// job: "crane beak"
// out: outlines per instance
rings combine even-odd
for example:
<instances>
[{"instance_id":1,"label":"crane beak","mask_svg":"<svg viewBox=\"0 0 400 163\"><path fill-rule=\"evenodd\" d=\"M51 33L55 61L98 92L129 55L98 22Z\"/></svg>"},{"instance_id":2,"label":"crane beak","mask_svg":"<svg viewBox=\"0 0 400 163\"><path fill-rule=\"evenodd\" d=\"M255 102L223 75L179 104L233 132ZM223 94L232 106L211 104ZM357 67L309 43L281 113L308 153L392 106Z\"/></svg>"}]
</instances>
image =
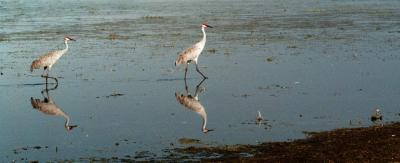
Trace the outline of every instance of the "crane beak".
<instances>
[{"instance_id":1,"label":"crane beak","mask_svg":"<svg viewBox=\"0 0 400 163\"><path fill-rule=\"evenodd\" d=\"M70 37L66 36L65 38L71 41L76 41L76 40Z\"/></svg>"},{"instance_id":2,"label":"crane beak","mask_svg":"<svg viewBox=\"0 0 400 163\"><path fill-rule=\"evenodd\" d=\"M209 28L214 28L211 26L206 24L205 26Z\"/></svg>"},{"instance_id":3,"label":"crane beak","mask_svg":"<svg viewBox=\"0 0 400 163\"><path fill-rule=\"evenodd\" d=\"M201 131L206 134L211 131L214 131L214 129L208 129L206 128Z\"/></svg>"},{"instance_id":4,"label":"crane beak","mask_svg":"<svg viewBox=\"0 0 400 163\"><path fill-rule=\"evenodd\" d=\"M78 127L77 125L69 125L71 126L66 126L66 128L68 132L72 131L73 128Z\"/></svg>"}]
</instances>

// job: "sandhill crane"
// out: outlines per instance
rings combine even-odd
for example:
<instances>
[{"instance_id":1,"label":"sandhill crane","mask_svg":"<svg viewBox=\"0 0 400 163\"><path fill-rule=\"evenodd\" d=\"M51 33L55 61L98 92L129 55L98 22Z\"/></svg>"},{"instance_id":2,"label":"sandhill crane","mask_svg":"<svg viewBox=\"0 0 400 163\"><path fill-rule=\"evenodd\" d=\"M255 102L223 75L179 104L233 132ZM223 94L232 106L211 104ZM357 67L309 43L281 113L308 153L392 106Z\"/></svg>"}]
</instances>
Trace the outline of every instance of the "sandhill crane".
<instances>
[{"instance_id":1,"label":"sandhill crane","mask_svg":"<svg viewBox=\"0 0 400 163\"><path fill-rule=\"evenodd\" d=\"M202 133L206 133L213 130L211 130L206 128L207 122L207 114L203 105L199 102L198 95L200 86L204 81L206 79L203 79L196 87L196 91L194 96L190 95L190 94L187 88L186 79L185 82L186 96L185 94L181 94L177 92L175 94L176 100L183 106L187 109L196 113L199 114L203 121L201 128Z\"/></svg>"},{"instance_id":2,"label":"sandhill crane","mask_svg":"<svg viewBox=\"0 0 400 163\"><path fill-rule=\"evenodd\" d=\"M48 91L56 89L58 85L57 84L54 88L48 89L47 90L47 85L46 83L46 88L42 91L41 92L44 98L42 101L39 99L33 99L35 98L31 97L31 104L33 108L43 113L48 115L61 116L65 118L65 122L64 126L67 131L71 131L74 128L78 126L76 125L69 125L70 119L70 118L66 113L62 111L62 109L58 107L50 97Z\"/></svg>"},{"instance_id":3,"label":"sandhill crane","mask_svg":"<svg viewBox=\"0 0 400 163\"><path fill-rule=\"evenodd\" d=\"M192 46L181 53L179 54L175 62L175 66L179 65L180 64L186 64L185 71L185 80L187 75L188 67L189 63L194 62L196 66L196 71L202 75L203 77L203 78L207 79L209 77L207 77L201 72L200 71L198 65L198 58L204 48L206 41L206 36L205 29L208 28L214 28L206 24L202 24L201 27L201 29L203 33L203 38L198 42L193 45Z\"/></svg>"},{"instance_id":4,"label":"sandhill crane","mask_svg":"<svg viewBox=\"0 0 400 163\"><path fill-rule=\"evenodd\" d=\"M75 39L73 39L67 36L64 37L65 49L56 51L50 52L39 57L39 59L33 61L30 68L30 70L32 73L34 69L40 69L42 66L44 69L43 74L40 76L46 78L46 84L47 82L47 78L51 78L56 80L56 82L58 82L57 78L51 77L48 76L50 71L52 67L62 55L64 55L68 50L68 41L75 41ZM47 70L47 74L46 72Z\"/></svg>"}]
</instances>

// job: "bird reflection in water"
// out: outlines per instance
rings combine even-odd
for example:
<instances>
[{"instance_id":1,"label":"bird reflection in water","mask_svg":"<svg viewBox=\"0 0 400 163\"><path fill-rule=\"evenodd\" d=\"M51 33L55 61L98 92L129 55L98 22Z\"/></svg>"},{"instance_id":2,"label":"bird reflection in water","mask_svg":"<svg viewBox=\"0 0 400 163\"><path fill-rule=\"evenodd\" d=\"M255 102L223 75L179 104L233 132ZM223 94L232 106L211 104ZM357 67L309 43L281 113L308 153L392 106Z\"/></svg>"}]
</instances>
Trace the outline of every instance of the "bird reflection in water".
<instances>
[{"instance_id":1,"label":"bird reflection in water","mask_svg":"<svg viewBox=\"0 0 400 163\"><path fill-rule=\"evenodd\" d=\"M196 86L196 90L194 96L193 96L189 93L187 83L185 79L185 87L186 95L182 93L182 94L178 92L175 93L176 100L183 106L187 109L196 113L202 118L203 122L201 127L201 131L204 133L206 133L213 130L211 130L206 128L207 122L207 114L204 107L200 102L198 98L198 95L200 91L200 88L201 84L206 80L204 79Z\"/></svg>"},{"instance_id":2,"label":"bird reflection in water","mask_svg":"<svg viewBox=\"0 0 400 163\"><path fill-rule=\"evenodd\" d=\"M42 94L44 99L42 100L31 97L31 104L33 108L45 114L50 115L57 116L61 116L65 118L65 126L64 124L65 129L69 132L70 131L74 128L78 126L76 125L71 125L69 124L70 120L70 118L66 113L62 111L62 109L57 106L51 98L49 94L49 91L57 89L58 85L58 84L52 88L48 88L48 84L46 82L46 86L45 89L41 91L41 95Z\"/></svg>"}]
</instances>

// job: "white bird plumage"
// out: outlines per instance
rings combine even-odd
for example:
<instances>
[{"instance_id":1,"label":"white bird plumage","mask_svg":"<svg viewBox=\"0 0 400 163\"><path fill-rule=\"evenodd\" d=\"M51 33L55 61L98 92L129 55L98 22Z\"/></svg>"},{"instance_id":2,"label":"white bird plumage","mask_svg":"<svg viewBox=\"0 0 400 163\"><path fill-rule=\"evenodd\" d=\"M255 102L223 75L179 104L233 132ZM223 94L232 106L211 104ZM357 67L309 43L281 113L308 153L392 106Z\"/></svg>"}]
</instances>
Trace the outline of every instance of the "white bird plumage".
<instances>
[{"instance_id":1,"label":"white bird plumage","mask_svg":"<svg viewBox=\"0 0 400 163\"><path fill-rule=\"evenodd\" d=\"M375 121L382 120L382 115L380 111L380 109L376 108L372 114L371 117L371 121Z\"/></svg>"},{"instance_id":2,"label":"white bird plumage","mask_svg":"<svg viewBox=\"0 0 400 163\"><path fill-rule=\"evenodd\" d=\"M262 122L260 121L263 121L264 117L263 119L263 116L262 116L260 111L259 110L256 117L256 121L258 124Z\"/></svg>"},{"instance_id":3,"label":"white bird plumage","mask_svg":"<svg viewBox=\"0 0 400 163\"><path fill-rule=\"evenodd\" d=\"M258 111L256 118L256 120L260 121L264 119L263 118L260 111Z\"/></svg>"},{"instance_id":4,"label":"white bird plumage","mask_svg":"<svg viewBox=\"0 0 400 163\"><path fill-rule=\"evenodd\" d=\"M175 62L175 66L182 64L186 64L185 71L185 80L186 78L188 68L188 64L192 62L192 61L195 63L196 67L196 71L206 79L208 78L201 72L200 71L198 65L198 58L203 50L205 46L206 40L206 36L205 29L208 28L214 28L206 24L202 24L201 26L202 28L201 29L203 34L203 38L198 42L193 45L189 48L185 50L181 53L178 56Z\"/></svg>"},{"instance_id":5,"label":"white bird plumage","mask_svg":"<svg viewBox=\"0 0 400 163\"><path fill-rule=\"evenodd\" d=\"M33 61L30 67L30 71L33 72L34 69L39 69L43 67L44 69L42 76L47 78L52 67L62 55L64 55L68 50L68 41L75 41L75 40L67 36L64 37L65 49L56 51L50 52L41 56L37 59ZM46 72L47 70L47 74Z\"/></svg>"}]
</instances>

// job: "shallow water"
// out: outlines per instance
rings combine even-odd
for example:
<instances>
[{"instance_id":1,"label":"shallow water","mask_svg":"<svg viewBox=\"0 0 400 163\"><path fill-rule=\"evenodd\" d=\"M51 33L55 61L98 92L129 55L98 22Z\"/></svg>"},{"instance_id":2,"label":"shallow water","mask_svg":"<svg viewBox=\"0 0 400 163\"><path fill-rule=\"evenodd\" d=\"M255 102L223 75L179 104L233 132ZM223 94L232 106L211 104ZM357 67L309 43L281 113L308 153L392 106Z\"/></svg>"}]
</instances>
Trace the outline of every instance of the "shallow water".
<instances>
[{"instance_id":1,"label":"shallow water","mask_svg":"<svg viewBox=\"0 0 400 163\"><path fill-rule=\"evenodd\" d=\"M20 160L79 160L96 157L105 158L130 158L145 159L163 157L169 149L191 145L255 144L263 142L292 140L305 137L304 131L318 131L338 128L377 125L368 119L375 107L381 108L384 122L399 121L400 78L396 72L399 68L400 36L400 4L397 0L377 1L275 1L253 0L244 2L227 0L217 1L185 1L181 0L161 1L157 0L147 1L43 1L24 1L0 2L0 73L1 106L0 125L0 153L3 161ZM175 94L185 93L184 70L183 66L175 68L173 64L177 54L201 38L199 23L207 21L216 28L207 29L207 45L199 60L200 68L209 78L199 88L199 100L207 115L207 128L214 130L205 134L201 131L202 119L198 114L185 108L177 101ZM78 41L69 43L70 49L52 69L51 74L60 78L58 88L48 91L51 100L70 117L70 123L79 126L68 132L64 126L64 117L46 115L32 108L31 98L43 100L44 79L40 78L41 70L29 73L29 64L39 55L52 50L63 48L63 35L69 35ZM190 65L188 84L189 92L193 95L202 77L195 71L194 65ZM256 124L257 111L261 112L265 120L260 124ZM197 140L188 144L182 143L182 139ZM49 88L56 86L50 83Z\"/></svg>"}]
</instances>

